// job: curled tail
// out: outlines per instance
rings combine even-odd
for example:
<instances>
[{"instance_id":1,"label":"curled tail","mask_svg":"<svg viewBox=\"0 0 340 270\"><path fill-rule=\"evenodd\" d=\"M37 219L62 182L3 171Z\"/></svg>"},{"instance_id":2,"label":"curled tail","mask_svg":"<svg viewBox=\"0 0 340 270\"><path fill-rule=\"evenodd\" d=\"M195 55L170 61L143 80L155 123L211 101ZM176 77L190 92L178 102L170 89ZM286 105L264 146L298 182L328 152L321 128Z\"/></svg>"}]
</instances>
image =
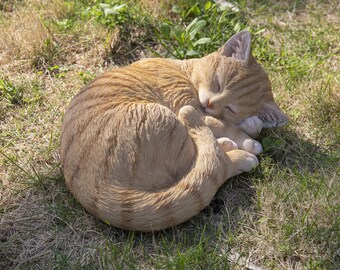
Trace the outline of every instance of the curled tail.
<instances>
[{"instance_id":1,"label":"curled tail","mask_svg":"<svg viewBox=\"0 0 340 270\"><path fill-rule=\"evenodd\" d=\"M179 111L179 119L187 128L196 148L196 154L188 173L171 186L158 191L150 191L122 188L115 186L103 186L99 191L100 196L97 203L100 210L97 214L102 219L115 226L130 230L147 231L154 231L163 229L184 222L198 213L209 204L218 189L227 178L227 160L225 155L219 147L211 131L202 123L193 107L185 106Z\"/></svg>"}]
</instances>

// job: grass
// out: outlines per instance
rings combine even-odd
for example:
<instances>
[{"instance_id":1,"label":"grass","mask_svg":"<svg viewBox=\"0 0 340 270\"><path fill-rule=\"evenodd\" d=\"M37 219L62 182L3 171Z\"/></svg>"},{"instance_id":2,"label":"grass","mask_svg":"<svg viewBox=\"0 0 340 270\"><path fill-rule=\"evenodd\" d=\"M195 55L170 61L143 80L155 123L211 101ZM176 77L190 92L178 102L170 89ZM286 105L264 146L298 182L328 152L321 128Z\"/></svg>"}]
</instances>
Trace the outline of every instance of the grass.
<instances>
[{"instance_id":1,"label":"grass","mask_svg":"<svg viewBox=\"0 0 340 270\"><path fill-rule=\"evenodd\" d=\"M127 1L54 1L20 0L0 2L0 265L0 269L244 269L245 260L264 269L340 269L339 194L340 157L339 144L340 124L339 68L339 14L336 1L237 1L237 10L220 10L208 1L155 1L151 0ZM105 70L153 55L165 57L188 58L208 53L216 49L240 28L248 28L254 36L253 52L269 73L277 101L290 118L290 124L282 129L264 131L260 137L265 151L260 157L260 166L252 173L235 177L222 186L209 206L191 220L172 229L152 234L127 232L108 226L86 213L67 190L60 170L58 151L61 121L67 105L80 88ZM232 261L234 254L239 254L239 259Z\"/></svg>"}]
</instances>

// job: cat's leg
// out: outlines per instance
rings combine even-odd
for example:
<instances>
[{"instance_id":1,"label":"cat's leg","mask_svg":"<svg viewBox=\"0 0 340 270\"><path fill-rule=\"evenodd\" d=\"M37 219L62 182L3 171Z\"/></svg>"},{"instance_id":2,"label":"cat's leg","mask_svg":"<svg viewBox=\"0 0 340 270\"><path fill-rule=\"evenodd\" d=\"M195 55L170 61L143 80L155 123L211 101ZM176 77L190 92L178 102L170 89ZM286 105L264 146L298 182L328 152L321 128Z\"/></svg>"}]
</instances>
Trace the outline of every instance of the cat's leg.
<instances>
[{"instance_id":1,"label":"cat's leg","mask_svg":"<svg viewBox=\"0 0 340 270\"><path fill-rule=\"evenodd\" d=\"M257 138L259 135L263 127L263 121L256 116L252 116L250 117L249 117L242 122L240 126L244 132L253 138Z\"/></svg>"},{"instance_id":2,"label":"cat's leg","mask_svg":"<svg viewBox=\"0 0 340 270\"><path fill-rule=\"evenodd\" d=\"M223 151L227 152L233 150L238 149L238 145L232 140L226 137L220 137L222 138L217 138L217 141L219 145L223 150Z\"/></svg>"},{"instance_id":3,"label":"cat's leg","mask_svg":"<svg viewBox=\"0 0 340 270\"><path fill-rule=\"evenodd\" d=\"M257 141L252 138L248 135L239 127L232 124L229 124L225 126L223 136L226 136L232 140L237 144L238 148L244 150L253 154L257 155L263 152L263 149L261 144Z\"/></svg>"},{"instance_id":4,"label":"cat's leg","mask_svg":"<svg viewBox=\"0 0 340 270\"><path fill-rule=\"evenodd\" d=\"M224 161L224 165L226 169L226 179L244 172L248 172L255 168L258 164L258 160L257 157L248 151L238 149L234 149L238 146L233 141L225 137L216 140L224 153L224 158L220 157ZM181 122L190 130L192 130L188 132L194 135L198 150L199 150L202 146L205 150L210 140L211 143L211 137L215 137L210 133L212 132L206 133L205 128L205 120L203 123L200 116L192 106L185 106L180 109L178 117ZM217 156L221 154L220 150L215 153ZM211 144L212 145L208 146L211 150L215 147ZM205 167L206 167L208 161L204 159Z\"/></svg>"},{"instance_id":5,"label":"cat's leg","mask_svg":"<svg viewBox=\"0 0 340 270\"><path fill-rule=\"evenodd\" d=\"M253 139L242 130L242 128L233 124L222 121L210 116L205 116L204 119L205 124L211 129L216 138L228 137L228 138L237 144L238 148L246 151L256 155L262 153L263 149L260 143Z\"/></svg>"},{"instance_id":6,"label":"cat's leg","mask_svg":"<svg viewBox=\"0 0 340 270\"><path fill-rule=\"evenodd\" d=\"M229 178L237 175L244 172L249 172L258 166L259 162L256 156L244 150L236 149L237 150L232 150L225 153L227 157L227 178Z\"/></svg>"},{"instance_id":7,"label":"cat's leg","mask_svg":"<svg viewBox=\"0 0 340 270\"><path fill-rule=\"evenodd\" d=\"M218 138L215 136L219 145L224 152L227 152L233 150L238 149L238 145L231 139L225 136L226 137L220 137ZM198 116L201 120L200 121L205 124L206 124L205 121L206 114L202 114L204 113L200 110L196 110L195 108L195 112L196 111Z\"/></svg>"}]
</instances>

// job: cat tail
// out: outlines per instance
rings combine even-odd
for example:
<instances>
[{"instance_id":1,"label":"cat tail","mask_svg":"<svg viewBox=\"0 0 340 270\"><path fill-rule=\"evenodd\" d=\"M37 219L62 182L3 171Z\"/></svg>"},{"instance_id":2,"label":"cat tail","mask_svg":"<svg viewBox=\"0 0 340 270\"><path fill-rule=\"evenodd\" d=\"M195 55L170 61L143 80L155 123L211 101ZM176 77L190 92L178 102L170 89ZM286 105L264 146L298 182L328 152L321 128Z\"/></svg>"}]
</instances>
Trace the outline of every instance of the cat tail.
<instances>
[{"instance_id":1,"label":"cat tail","mask_svg":"<svg viewBox=\"0 0 340 270\"><path fill-rule=\"evenodd\" d=\"M193 161L192 166L188 173L181 179L173 185L167 188L161 190L148 192L144 190L128 189L125 187L108 187L100 191L101 197L106 199L101 201L100 211L96 213L98 217L114 226L129 230L144 231L155 231L160 230L177 225L189 219L197 214L210 203L218 189L229 177L241 173L240 162L248 158L253 159L252 155L241 150L235 150L225 153L220 148L210 129L203 124L196 111L192 106L184 106L180 111L178 117L181 122L186 126L196 148L196 155ZM251 167L258 165L251 160ZM252 168L247 168L244 170L249 170Z\"/></svg>"}]
</instances>

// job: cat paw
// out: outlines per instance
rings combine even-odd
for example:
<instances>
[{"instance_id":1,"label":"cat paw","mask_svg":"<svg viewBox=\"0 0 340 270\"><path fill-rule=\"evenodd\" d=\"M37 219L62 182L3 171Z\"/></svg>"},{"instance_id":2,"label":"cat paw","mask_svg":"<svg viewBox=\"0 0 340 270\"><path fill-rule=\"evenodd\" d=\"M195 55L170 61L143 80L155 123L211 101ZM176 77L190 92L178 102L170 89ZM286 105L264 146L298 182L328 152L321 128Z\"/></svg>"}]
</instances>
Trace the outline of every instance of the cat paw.
<instances>
[{"instance_id":1,"label":"cat paw","mask_svg":"<svg viewBox=\"0 0 340 270\"><path fill-rule=\"evenodd\" d=\"M246 151L255 155L257 155L263 152L263 150L262 145L258 142L254 140L250 139L245 139L240 147L240 149L242 149Z\"/></svg>"},{"instance_id":2,"label":"cat paw","mask_svg":"<svg viewBox=\"0 0 340 270\"><path fill-rule=\"evenodd\" d=\"M259 162L256 156L250 154L250 155L246 157L239 168L240 171L245 172L249 172L251 171L259 165Z\"/></svg>"},{"instance_id":3,"label":"cat paw","mask_svg":"<svg viewBox=\"0 0 340 270\"><path fill-rule=\"evenodd\" d=\"M247 118L242 122L240 126L243 130L246 133L250 136L254 138L256 138L260 133L263 127L263 121L256 116L252 116L248 118Z\"/></svg>"},{"instance_id":4,"label":"cat paw","mask_svg":"<svg viewBox=\"0 0 340 270\"><path fill-rule=\"evenodd\" d=\"M258 166L259 162L256 156L246 151L237 149L226 153L232 163L232 165L235 169L232 173L231 171L231 176L237 175L244 172L249 172L253 170L254 168Z\"/></svg>"},{"instance_id":5,"label":"cat paw","mask_svg":"<svg viewBox=\"0 0 340 270\"><path fill-rule=\"evenodd\" d=\"M233 150L238 149L238 147L236 143L230 139L225 137L221 137L223 138L218 138L217 141L219 145L225 153L226 152Z\"/></svg>"},{"instance_id":6,"label":"cat paw","mask_svg":"<svg viewBox=\"0 0 340 270\"><path fill-rule=\"evenodd\" d=\"M185 106L184 106L179 110L178 117L181 122L186 126L188 127L193 128L197 127L203 124L203 123L197 111L191 106L187 105Z\"/></svg>"}]
</instances>

